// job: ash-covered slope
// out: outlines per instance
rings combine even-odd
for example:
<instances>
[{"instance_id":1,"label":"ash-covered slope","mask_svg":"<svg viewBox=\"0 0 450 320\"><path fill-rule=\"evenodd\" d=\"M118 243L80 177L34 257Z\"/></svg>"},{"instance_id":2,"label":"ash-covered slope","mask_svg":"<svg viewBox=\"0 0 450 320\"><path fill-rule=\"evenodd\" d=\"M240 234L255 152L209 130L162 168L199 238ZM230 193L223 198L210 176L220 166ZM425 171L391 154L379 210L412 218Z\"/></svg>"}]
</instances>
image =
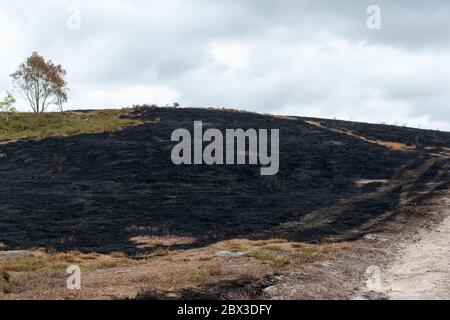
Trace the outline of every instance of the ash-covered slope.
<instances>
[{"instance_id":1,"label":"ash-covered slope","mask_svg":"<svg viewBox=\"0 0 450 320\"><path fill-rule=\"evenodd\" d=\"M414 208L449 187L447 150L450 146L450 133L445 133L338 121L267 116L249 113L202 109L137 108L131 116L144 120L146 124L126 128L116 132L22 141L2 145L0 149L8 156L0 158L0 240L11 248L52 247L58 250L112 251L123 250L131 253L140 250L133 238L139 236L175 235L194 237L196 241L185 246L201 246L224 239L241 238L281 238L298 241L318 242L354 239L374 230L387 227L391 221L413 219L421 214ZM280 171L275 177L262 177L258 166L244 165L198 166L175 166L170 159L171 150L175 143L170 141L173 130L180 128L192 129L194 120L202 120L205 128L212 127L224 131L228 128L280 129ZM62 174L54 174L52 162L55 156L65 157ZM419 134L424 147L420 151L411 147ZM384 145L383 141L400 143Z\"/></svg>"}]
</instances>

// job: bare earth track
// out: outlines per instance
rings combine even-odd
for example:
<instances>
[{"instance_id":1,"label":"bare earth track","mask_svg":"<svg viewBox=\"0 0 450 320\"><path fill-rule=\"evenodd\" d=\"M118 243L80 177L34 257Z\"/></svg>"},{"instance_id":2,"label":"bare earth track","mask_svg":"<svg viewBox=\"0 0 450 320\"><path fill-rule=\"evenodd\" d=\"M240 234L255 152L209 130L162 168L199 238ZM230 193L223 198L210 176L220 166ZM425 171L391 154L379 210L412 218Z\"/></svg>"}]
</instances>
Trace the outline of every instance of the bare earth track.
<instances>
[{"instance_id":1,"label":"bare earth track","mask_svg":"<svg viewBox=\"0 0 450 320\"><path fill-rule=\"evenodd\" d=\"M450 213L449 199L446 199L447 213L447 217L439 224L430 230L422 230L415 241L404 243L399 251L400 255L382 275L382 281L385 293L389 299L450 299Z\"/></svg>"}]
</instances>

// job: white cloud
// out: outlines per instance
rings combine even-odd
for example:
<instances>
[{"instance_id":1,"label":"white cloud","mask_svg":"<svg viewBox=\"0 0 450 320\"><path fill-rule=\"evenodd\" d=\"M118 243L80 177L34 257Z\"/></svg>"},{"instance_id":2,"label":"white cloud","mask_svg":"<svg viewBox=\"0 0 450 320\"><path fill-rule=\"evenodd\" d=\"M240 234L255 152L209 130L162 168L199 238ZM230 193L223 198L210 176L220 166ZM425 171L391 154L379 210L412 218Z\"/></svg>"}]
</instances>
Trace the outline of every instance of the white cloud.
<instances>
[{"instance_id":1,"label":"white cloud","mask_svg":"<svg viewBox=\"0 0 450 320\"><path fill-rule=\"evenodd\" d=\"M2 44L0 51L0 72L3 74L0 77L0 96L3 91L10 90L11 85L10 84L9 75L15 71L15 66L20 63L23 55L27 52L26 39L22 30L22 26L15 21L14 17L6 15L6 12L0 11L0 37Z\"/></svg>"},{"instance_id":2,"label":"white cloud","mask_svg":"<svg viewBox=\"0 0 450 320\"><path fill-rule=\"evenodd\" d=\"M321 117L333 117L373 122L399 123L432 128L450 129L450 123L443 121L437 110L433 116L423 104L426 99L436 97L436 91L441 93L440 99L435 99L434 104L442 109L440 112L450 117L450 112L445 109L445 103L450 99L450 95L440 86L450 83L450 72L441 67L450 63L450 52L436 51L410 51L385 45L373 45L362 42L354 42L334 36L318 41L312 40L300 43L285 43L270 39L264 38L239 43L234 40L228 45L224 41L218 47L213 43L212 61L199 72L187 74L184 78L176 82L175 87L183 88L180 96L191 104L216 105L218 100L229 106L247 108L266 112ZM208 90L203 90L197 83L208 84ZM413 99L419 93L423 95L421 99Z\"/></svg>"},{"instance_id":3,"label":"white cloud","mask_svg":"<svg viewBox=\"0 0 450 320\"><path fill-rule=\"evenodd\" d=\"M70 109L89 109L95 106L98 108L118 108L130 106L136 104L156 104L161 105L178 101L179 95L174 89L166 86L128 86L122 87L108 86L107 88L97 87L82 87L77 89L77 92L73 93L71 102L66 106Z\"/></svg>"},{"instance_id":4,"label":"white cloud","mask_svg":"<svg viewBox=\"0 0 450 320\"><path fill-rule=\"evenodd\" d=\"M248 65L249 61L249 50L248 46L244 43L222 42L214 42L209 45L209 50L215 63L225 68L224 72L232 74L235 73L244 68Z\"/></svg>"}]
</instances>

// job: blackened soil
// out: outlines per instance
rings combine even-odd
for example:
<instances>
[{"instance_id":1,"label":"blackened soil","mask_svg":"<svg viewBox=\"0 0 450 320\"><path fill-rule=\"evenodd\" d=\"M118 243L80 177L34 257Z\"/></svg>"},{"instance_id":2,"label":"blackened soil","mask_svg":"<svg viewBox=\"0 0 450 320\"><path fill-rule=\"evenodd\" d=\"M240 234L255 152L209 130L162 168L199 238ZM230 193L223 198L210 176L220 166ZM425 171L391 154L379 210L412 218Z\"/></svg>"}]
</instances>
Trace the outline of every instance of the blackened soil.
<instances>
[{"instance_id":1,"label":"blackened soil","mask_svg":"<svg viewBox=\"0 0 450 320\"><path fill-rule=\"evenodd\" d=\"M421 201L439 190L448 188L448 160L444 157L438 159L426 150L394 150L350 136L308 124L301 118L285 118L238 112L202 109L139 108L130 116L144 120L146 124L126 128L121 131L53 138L37 141L27 140L1 145L0 150L8 156L0 158L0 240L11 249L49 247L59 250L74 250L108 252L121 250L132 254L142 251L130 238L138 236L188 236L196 238L194 244L173 246L179 249L206 245L221 240L236 238L260 239L273 238L312 242L348 240L380 228L393 217L402 201ZM226 128L280 129L280 171L276 177L261 177L259 166L246 165L198 166L175 166L171 160L171 133L178 128L193 130L193 120L202 120L205 128L214 127L225 132ZM433 147L450 147L449 134L365 124L352 124L352 129L360 135L384 140L413 143L418 133L422 133L424 144ZM357 187L355 182L362 179L396 181L391 188L375 183ZM54 172L54 156L63 156L65 160L60 174ZM349 123L334 121L332 125L346 131ZM305 219L316 212L315 219Z\"/></svg>"},{"instance_id":2,"label":"blackened soil","mask_svg":"<svg viewBox=\"0 0 450 320\"><path fill-rule=\"evenodd\" d=\"M228 300L259 299L263 294L263 289L268 287L276 283L274 278L276 274L270 273L261 279L250 278L246 278L228 281L225 281L211 285L207 285L201 288L185 288L177 292L144 291L136 296L136 300L169 300L173 299L190 300Z\"/></svg>"}]
</instances>

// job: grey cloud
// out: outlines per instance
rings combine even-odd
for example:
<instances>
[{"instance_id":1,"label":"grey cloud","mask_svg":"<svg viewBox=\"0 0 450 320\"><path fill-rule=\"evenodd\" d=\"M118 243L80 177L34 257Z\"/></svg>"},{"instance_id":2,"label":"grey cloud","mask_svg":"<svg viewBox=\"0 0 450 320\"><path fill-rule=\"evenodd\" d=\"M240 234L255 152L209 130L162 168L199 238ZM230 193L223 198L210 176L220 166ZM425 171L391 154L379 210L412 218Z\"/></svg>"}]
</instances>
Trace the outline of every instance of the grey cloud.
<instances>
[{"instance_id":1,"label":"grey cloud","mask_svg":"<svg viewBox=\"0 0 450 320\"><path fill-rule=\"evenodd\" d=\"M80 101L81 97L92 97L97 90L115 95L121 85L125 92L142 92L143 87L164 87L183 103L191 105L217 105L246 108L258 111L284 112L303 114L311 110L325 116L333 117L339 112L348 118L358 111L365 116L372 112L374 118L381 117L371 104L380 103L386 112L392 111L392 118L417 119L426 117L431 125L445 121L450 129L450 116L446 103L450 97L447 90L450 79L450 72L439 66L450 62L449 33L450 2L443 0L426 1L412 0L348 0L344 1L314 0L255 1L251 0L213 0L126 2L114 0L102 3L85 0L65 0L56 2L44 0L1 3L0 13L19 26L14 36L22 42L12 43L11 52L0 65L0 92L8 89L10 67L35 50L65 66L68 70L73 104L86 105L94 101ZM216 59L210 48L216 44L221 44L232 51L223 53L225 59L234 60L234 45L248 53L248 61L236 68ZM375 3L382 8L382 31L371 31L366 28L366 7ZM78 5L82 14L82 28L77 31L69 31L66 27L68 5ZM130 96L130 104L143 98Z\"/></svg>"}]
</instances>

